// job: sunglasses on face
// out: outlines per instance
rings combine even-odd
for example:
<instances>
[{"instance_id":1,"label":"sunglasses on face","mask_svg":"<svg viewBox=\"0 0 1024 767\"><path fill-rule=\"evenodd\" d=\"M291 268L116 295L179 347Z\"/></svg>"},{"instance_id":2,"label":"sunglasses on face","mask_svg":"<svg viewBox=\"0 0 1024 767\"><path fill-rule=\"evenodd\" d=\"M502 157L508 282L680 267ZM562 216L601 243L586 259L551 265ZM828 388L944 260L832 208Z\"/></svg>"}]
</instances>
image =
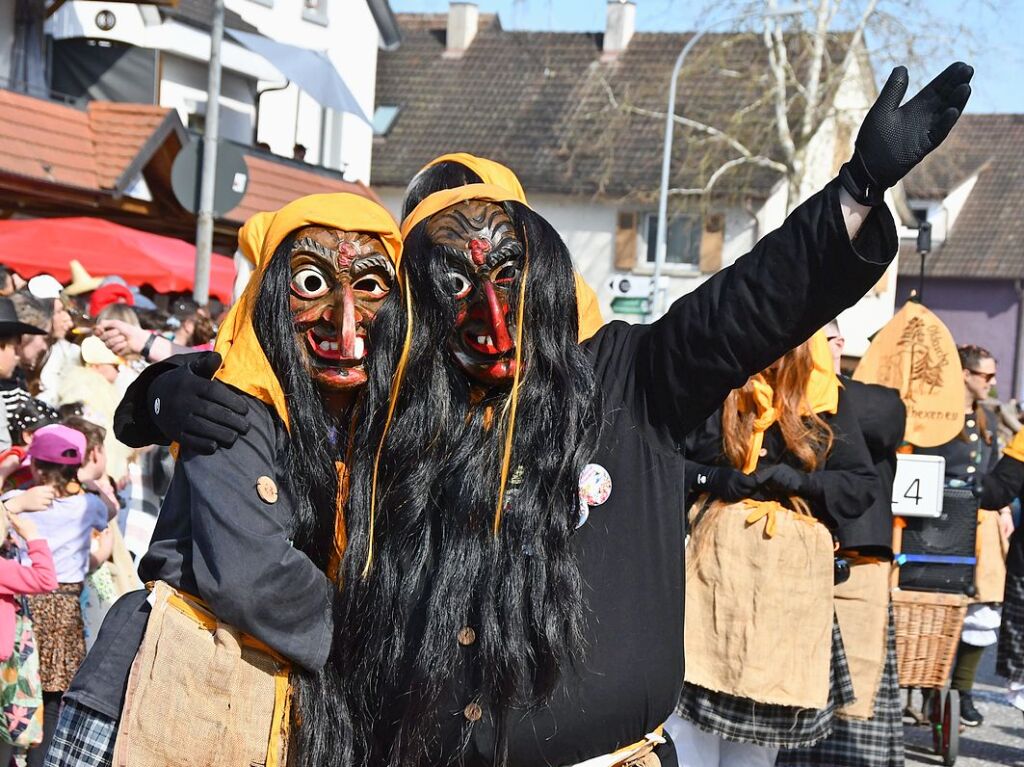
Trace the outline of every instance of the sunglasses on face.
<instances>
[{"instance_id":1,"label":"sunglasses on face","mask_svg":"<svg viewBox=\"0 0 1024 767\"><path fill-rule=\"evenodd\" d=\"M992 381L996 378L996 373L988 373L972 369L967 370L972 374L983 378L986 383L990 383Z\"/></svg>"}]
</instances>

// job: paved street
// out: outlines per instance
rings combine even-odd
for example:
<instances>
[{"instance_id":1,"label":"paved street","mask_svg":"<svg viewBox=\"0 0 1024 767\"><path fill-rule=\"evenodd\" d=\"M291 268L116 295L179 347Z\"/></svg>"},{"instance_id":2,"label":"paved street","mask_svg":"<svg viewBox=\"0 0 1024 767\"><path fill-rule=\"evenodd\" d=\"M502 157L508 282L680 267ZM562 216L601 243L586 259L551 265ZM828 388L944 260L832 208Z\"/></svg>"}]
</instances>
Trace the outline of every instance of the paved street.
<instances>
[{"instance_id":1,"label":"paved street","mask_svg":"<svg viewBox=\"0 0 1024 767\"><path fill-rule=\"evenodd\" d=\"M960 757L956 767L988 767L994 765L1024 767L1024 719L1021 712L1003 703L1002 690L1002 680L994 674L995 647L985 653L975 692L976 704L986 718L982 726L968 729L961 733ZM927 727L905 727L908 765L941 765L941 759L931 751L931 736Z\"/></svg>"}]
</instances>

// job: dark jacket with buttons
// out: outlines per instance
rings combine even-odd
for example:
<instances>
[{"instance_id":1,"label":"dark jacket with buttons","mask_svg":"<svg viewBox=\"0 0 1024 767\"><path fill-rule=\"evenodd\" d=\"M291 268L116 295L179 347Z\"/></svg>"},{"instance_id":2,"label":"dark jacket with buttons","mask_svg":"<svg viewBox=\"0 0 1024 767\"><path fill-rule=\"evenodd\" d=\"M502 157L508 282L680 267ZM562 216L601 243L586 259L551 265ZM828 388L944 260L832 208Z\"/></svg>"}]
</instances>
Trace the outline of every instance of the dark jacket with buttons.
<instances>
[{"instance_id":1,"label":"dark jacket with buttons","mask_svg":"<svg viewBox=\"0 0 1024 767\"><path fill-rule=\"evenodd\" d=\"M594 462L608 471L612 486L607 502L591 508L588 518L571 539L584 582L587 651L574 670L567 671L547 705L508 714L508 764L523 767L574 764L632 744L664 722L675 708L684 677L683 637L685 498L682 446L685 436L720 406L726 395L859 299L882 274L898 243L891 217L884 207L874 210L851 246L838 202L838 185L832 184L796 209L780 229L766 236L751 252L674 304L665 317L650 325L607 324L586 344L601 390L605 422ZM433 763L484 767L494 762L496 720L484 701L473 700L476 644L463 645L462 662L437 714L438 745ZM672 747L658 750L665 766L675 762Z\"/></svg>"},{"instance_id":2,"label":"dark jacket with buttons","mask_svg":"<svg viewBox=\"0 0 1024 767\"><path fill-rule=\"evenodd\" d=\"M288 437L284 426L269 406L249 397L249 430L230 447L206 456L182 450L148 550L138 569L143 581L164 580L176 588L203 599L219 619L260 640L299 666L316 671L325 664L332 635L331 603L333 588L323 572L289 542L293 505L288 486L283 457ZM143 638L149 611L145 590L123 596L108 613L96 642L70 688L68 698L114 718L119 716L129 669ZM158 368L136 389L143 392Z\"/></svg>"},{"instance_id":3,"label":"dark jacket with buttons","mask_svg":"<svg viewBox=\"0 0 1024 767\"><path fill-rule=\"evenodd\" d=\"M914 454L943 456L946 460L945 469L946 482L955 486L974 488L979 493L983 491L985 477L995 468L1001 453L996 427L998 422L994 412L981 406L988 427L984 432L975 413L965 415L964 428L960 435L945 444L931 448L914 448Z\"/></svg>"}]
</instances>

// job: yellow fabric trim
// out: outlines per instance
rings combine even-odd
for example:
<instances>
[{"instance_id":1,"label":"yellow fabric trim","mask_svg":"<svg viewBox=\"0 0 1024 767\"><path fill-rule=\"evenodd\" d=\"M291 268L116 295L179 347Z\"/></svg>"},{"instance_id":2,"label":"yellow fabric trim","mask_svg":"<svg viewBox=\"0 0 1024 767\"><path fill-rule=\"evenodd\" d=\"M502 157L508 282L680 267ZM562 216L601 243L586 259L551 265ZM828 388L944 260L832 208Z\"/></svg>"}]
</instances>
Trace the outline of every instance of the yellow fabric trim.
<instances>
[{"instance_id":1,"label":"yellow fabric trim","mask_svg":"<svg viewBox=\"0 0 1024 767\"><path fill-rule=\"evenodd\" d=\"M262 259L262 246L267 230L275 215L275 212L259 212L250 217L239 230L238 237L238 249L251 264L258 266Z\"/></svg>"},{"instance_id":2,"label":"yellow fabric trim","mask_svg":"<svg viewBox=\"0 0 1024 767\"><path fill-rule=\"evenodd\" d=\"M245 633L240 633L240 642L251 649L267 654L274 659L278 666L275 676L275 697L265 767L281 767L280 762L283 735L290 707L289 680L291 664L278 653L261 641ZM214 614L210 612L204 602L197 597L176 590L168 597L168 604L206 630L215 631L220 623ZM151 583L146 588L152 589Z\"/></svg>"},{"instance_id":3,"label":"yellow fabric trim","mask_svg":"<svg viewBox=\"0 0 1024 767\"><path fill-rule=\"evenodd\" d=\"M474 172L484 184L505 188L513 196L509 197L527 206L528 204L524 190L516 174L506 166L495 161L463 152L444 154L432 160L419 171L417 175L427 169L443 162L452 162L460 164ZM583 342L593 336L604 324L598 299L594 291L585 281L579 273L575 273L576 290L579 321L579 341Z\"/></svg>"},{"instance_id":4,"label":"yellow fabric trim","mask_svg":"<svg viewBox=\"0 0 1024 767\"><path fill-rule=\"evenodd\" d=\"M804 414L817 413L836 414L838 407L840 383L834 371L831 351L824 331L818 331L809 341L813 367L807 384ZM765 433L782 415L774 406L774 391L761 373L751 379L754 389L753 396L757 414L754 427L742 470L746 473L752 473L757 467Z\"/></svg>"},{"instance_id":5,"label":"yellow fabric trim","mask_svg":"<svg viewBox=\"0 0 1024 767\"><path fill-rule=\"evenodd\" d=\"M305 226L318 225L348 231L364 232L378 236L396 267L401 255L401 238L391 214L377 203L361 196L349 193L311 195L297 199L272 214L256 214L260 222L253 224L252 233L265 225L266 229L260 242L253 238L247 242L256 254L256 269L239 301L234 305L222 325L214 348L224 359L216 378L272 406L287 427L289 422L284 393L257 338L252 325L253 312L266 270L272 255L289 234Z\"/></svg>"},{"instance_id":6,"label":"yellow fabric trim","mask_svg":"<svg viewBox=\"0 0 1024 767\"><path fill-rule=\"evenodd\" d=\"M1004 455L1008 456L1020 462L1024 462L1024 428L1016 433L1011 441L1004 450Z\"/></svg>"},{"instance_id":7,"label":"yellow fabric trim","mask_svg":"<svg viewBox=\"0 0 1024 767\"><path fill-rule=\"evenodd\" d=\"M519 201L515 194L504 188L496 185L495 184L470 184L452 189L438 191L425 197L403 221L401 227L401 235L404 240L416 225L435 214L461 202L469 200L477 200L495 202Z\"/></svg>"},{"instance_id":8,"label":"yellow fabric trim","mask_svg":"<svg viewBox=\"0 0 1024 767\"><path fill-rule=\"evenodd\" d=\"M791 512L796 519L812 524L818 522L815 518L807 514L796 512L783 506L778 501L764 501L748 499L741 502L751 510L745 520L746 524L750 525L754 524L762 519L766 519L765 534L768 538L773 538L777 531L777 515L781 512Z\"/></svg>"},{"instance_id":9,"label":"yellow fabric trim","mask_svg":"<svg viewBox=\"0 0 1024 767\"><path fill-rule=\"evenodd\" d=\"M462 152L444 154L430 161L420 172L443 162L453 162L464 166L472 171L481 179L482 183L504 188L514 196L508 199L514 199L525 205L528 204L524 190L515 173L505 165L489 159Z\"/></svg>"}]
</instances>

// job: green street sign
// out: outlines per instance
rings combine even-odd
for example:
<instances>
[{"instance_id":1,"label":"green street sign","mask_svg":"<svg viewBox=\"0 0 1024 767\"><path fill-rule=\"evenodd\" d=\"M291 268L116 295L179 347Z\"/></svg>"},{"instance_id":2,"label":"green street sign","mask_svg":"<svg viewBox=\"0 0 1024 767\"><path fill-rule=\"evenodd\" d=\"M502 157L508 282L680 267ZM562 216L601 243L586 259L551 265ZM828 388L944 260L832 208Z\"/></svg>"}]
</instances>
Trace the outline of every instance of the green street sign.
<instances>
[{"instance_id":1,"label":"green street sign","mask_svg":"<svg viewBox=\"0 0 1024 767\"><path fill-rule=\"evenodd\" d=\"M620 296L612 299L611 304L612 311L619 314L636 315L645 315L649 313L649 299L645 297L632 297Z\"/></svg>"}]
</instances>

